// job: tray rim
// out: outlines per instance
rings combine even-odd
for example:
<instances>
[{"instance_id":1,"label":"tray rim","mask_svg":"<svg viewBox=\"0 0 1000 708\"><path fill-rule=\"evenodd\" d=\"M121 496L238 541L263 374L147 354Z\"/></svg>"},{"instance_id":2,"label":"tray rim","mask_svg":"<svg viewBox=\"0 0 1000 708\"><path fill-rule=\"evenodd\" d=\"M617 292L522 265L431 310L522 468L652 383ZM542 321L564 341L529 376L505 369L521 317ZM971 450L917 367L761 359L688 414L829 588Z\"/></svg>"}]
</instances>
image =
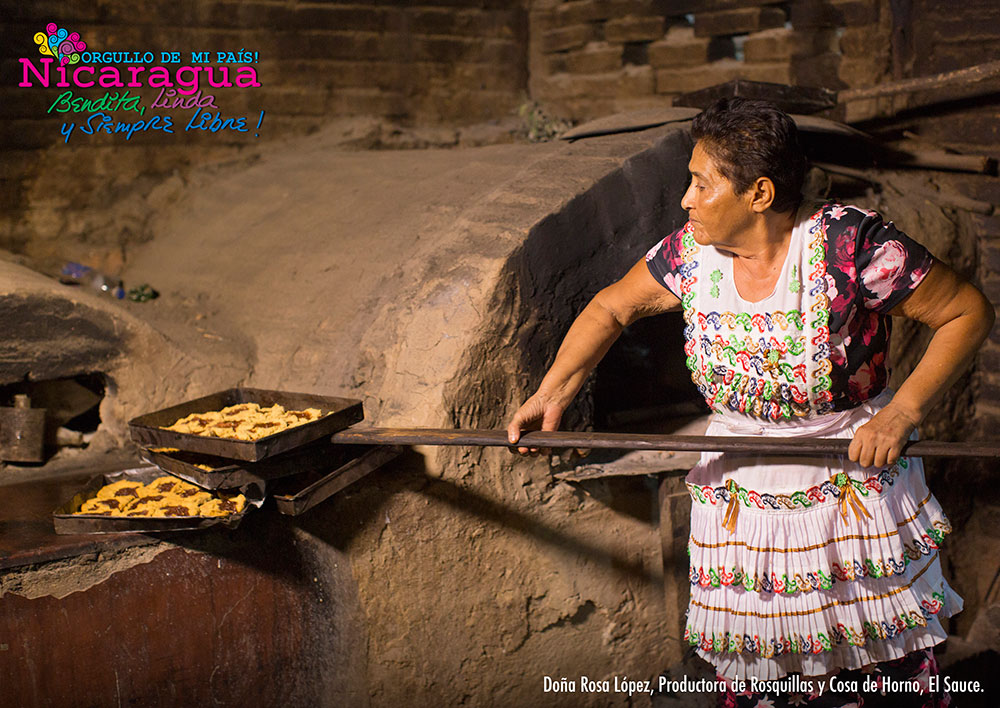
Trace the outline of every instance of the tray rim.
<instances>
[{"instance_id":1,"label":"tray rim","mask_svg":"<svg viewBox=\"0 0 1000 708\"><path fill-rule=\"evenodd\" d=\"M235 489L254 484L265 492L270 483L298 474L299 470L293 469L289 471L272 474L263 473L268 466L280 464L287 465L300 464L311 457L346 447L332 443L325 436L257 462L243 461L235 461L226 467L214 468L211 472L200 469L184 473L164 466L164 457L167 463L190 468L192 464L172 456L175 453L156 452L145 447L139 452L143 460L162 469L165 473L173 475L209 490ZM246 474L247 478L235 485L227 486L222 485L208 486L205 478L213 475L234 476L240 473ZM287 457L291 459L284 460L280 458Z\"/></svg>"},{"instance_id":2,"label":"tray rim","mask_svg":"<svg viewBox=\"0 0 1000 708\"><path fill-rule=\"evenodd\" d=\"M95 474L68 500L58 506L51 514L56 534L154 533L160 532L195 530L221 525L232 529L237 527L250 509L259 507L264 501L264 495L252 498L243 491L248 500L242 511L226 517L120 517L92 514L74 514L70 511L77 497L96 490L113 480L144 475L161 476L168 473L152 464ZM86 525L98 521L112 525L111 529L88 529ZM150 523L154 525L148 528L141 525Z\"/></svg>"},{"instance_id":3,"label":"tray rim","mask_svg":"<svg viewBox=\"0 0 1000 708\"><path fill-rule=\"evenodd\" d=\"M396 445L359 445L358 455L314 482L310 483L293 495L270 493L280 514L298 516L317 505L402 455L403 447ZM326 494L315 500L309 499L309 495L334 482L337 477L347 475L354 469L362 465L368 465L369 469L364 470L357 478L350 481L342 487Z\"/></svg>"},{"instance_id":4,"label":"tray rim","mask_svg":"<svg viewBox=\"0 0 1000 708\"><path fill-rule=\"evenodd\" d=\"M247 462L257 462L308 444L364 420L363 402L359 399L311 393L235 386L134 417L128 421L130 439L142 447L176 447L180 450ZM216 405L215 399L244 396L244 400L254 401L253 395L276 398L306 398L324 402L334 409L319 419L251 441L234 440L165 430L150 423L149 418L169 413L177 419L196 411L202 405ZM217 454L216 449L220 444L228 454ZM293 437L302 439L287 445L283 444Z\"/></svg>"}]
</instances>

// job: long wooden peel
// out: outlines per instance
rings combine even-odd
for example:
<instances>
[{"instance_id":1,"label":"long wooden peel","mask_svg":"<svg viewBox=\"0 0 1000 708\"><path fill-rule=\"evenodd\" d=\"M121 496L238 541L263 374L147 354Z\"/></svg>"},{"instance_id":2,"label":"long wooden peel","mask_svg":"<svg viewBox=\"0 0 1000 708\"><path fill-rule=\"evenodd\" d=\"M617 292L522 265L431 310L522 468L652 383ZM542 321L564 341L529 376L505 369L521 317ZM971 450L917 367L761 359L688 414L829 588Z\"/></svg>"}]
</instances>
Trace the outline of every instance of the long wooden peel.
<instances>
[{"instance_id":1,"label":"long wooden peel","mask_svg":"<svg viewBox=\"0 0 1000 708\"><path fill-rule=\"evenodd\" d=\"M581 432L526 432L514 446L508 441L506 431L496 430L411 428L349 428L332 435L331 442L347 444L464 446L532 447L541 448L597 448L674 451L703 451L786 456L815 455L847 455L849 439L750 437L727 437L651 434ZM927 457L965 457L1000 458L1000 441L959 442L915 441L907 444L903 451L905 455Z\"/></svg>"}]
</instances>

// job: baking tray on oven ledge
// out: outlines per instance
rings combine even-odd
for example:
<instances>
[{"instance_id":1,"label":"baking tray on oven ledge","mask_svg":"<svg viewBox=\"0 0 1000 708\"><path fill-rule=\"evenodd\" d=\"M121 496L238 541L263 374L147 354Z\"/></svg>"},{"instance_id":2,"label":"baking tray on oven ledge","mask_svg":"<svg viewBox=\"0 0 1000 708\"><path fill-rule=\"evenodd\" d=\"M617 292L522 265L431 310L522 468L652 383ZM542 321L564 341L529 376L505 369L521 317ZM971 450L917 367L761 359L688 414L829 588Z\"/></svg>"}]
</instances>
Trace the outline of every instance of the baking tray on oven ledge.
<instances>
[{"instance_id":1,"label":"baking tray on oven ledge","mask_svg":"<svg viewBox=\"0 0 1000 708\"><path fill-rule=\"evenodd\" d=\"M279 512L293 516L301 514L400 455L403 449L399 446L335 445L338 449L339 459L333 456L326 471L315 470L293 477L287 477L276 481L270 490Z\"/></svg>"},{"instance_id":2,"label":"baking tray on oven ledge","mask_svg":"<svg viewBox=\"0 0 1000 708\"><path fill-rule=\"evenodd\" d=\"M235 461L231 459L162 448L144 449L140 453L144 460L157 466L167 472L208 490L237 488L252 484L265 491L272 480L291 475L314 473L328 474L332 468L343 463L344 445L331 444L327 437L287 452L256 462Z\"/></svg>"},{"instance_id":3,"label":"baking tray on oven ledge","mask_svg":"<svg viewBox=\"0 0 1000 708\"><path fill-rule=\"evenodd\" d=\"M299 447L332 434L362 420L364 416L361 401L336 397L249 388L232 388L134 418L128 423L131 439L143 447L163 447L243 461L256 462ZM253 441L245 441L182 433L161 429L190 414L217 411L228 406L252 402L266 408L278 403L288 410L320 409L324 415L320 418Z\"/></svg>"},{"instance_id":4,"label":"baking tray on oven ledge","mask_svg":"<svg viewBox=\"0 0 1000 708\"><path fill-rule=\"evenodd\" d=\"M229 528L236 528L248 511L261 506L264 500L263 493L253 485L237 490L248 499L242 512L223 517L116 517L93 514L73 514L104 485L127 479L147 484L164 475L163 469L152 466L121 470L96 476L88 482L86 486L71 499L53 512L54 531L59 534L80 534L134 532L162 532L195 530L220 525Z\"/></svg>"}]
</instances>

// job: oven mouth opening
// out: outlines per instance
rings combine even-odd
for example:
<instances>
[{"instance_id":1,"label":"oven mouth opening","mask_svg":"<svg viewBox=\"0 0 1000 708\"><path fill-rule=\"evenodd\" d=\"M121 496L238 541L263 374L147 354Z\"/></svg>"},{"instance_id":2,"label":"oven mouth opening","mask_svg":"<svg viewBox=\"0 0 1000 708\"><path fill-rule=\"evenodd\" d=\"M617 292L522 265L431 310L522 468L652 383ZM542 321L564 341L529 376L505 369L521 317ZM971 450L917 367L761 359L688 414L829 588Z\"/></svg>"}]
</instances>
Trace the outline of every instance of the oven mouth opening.
<instances>
[{"instance_id":1,"label":"oven mouth opening","mask_svg":"<svg viewBox=\"0 0 1000 708\"><path fill-rule=\"evenodd\" d=\"M667 313L639 320L627 327L596 368L594 386L594 424L597 429L611 432L670 433L699 417L709 414L709 409L691 380L684 353L683 320L681 313Z\"/></svg>"},{"instance_id":2,"label":"oven mouth opening","mask_svg":"<svg viewBox=\"0 0 1000 708\"><path fill-rule=\"evenodd\" d=\"M67 448L86 449L101 425L101 404L104 399L108 385L107 376L101 372L91 372L72 376L41 380L27 380L0 386L0 407L15 407L20 400L21 405L28 404L31 409L44 409L44 459L48 460L57 453Z\"/></svg>"}]
</instances>

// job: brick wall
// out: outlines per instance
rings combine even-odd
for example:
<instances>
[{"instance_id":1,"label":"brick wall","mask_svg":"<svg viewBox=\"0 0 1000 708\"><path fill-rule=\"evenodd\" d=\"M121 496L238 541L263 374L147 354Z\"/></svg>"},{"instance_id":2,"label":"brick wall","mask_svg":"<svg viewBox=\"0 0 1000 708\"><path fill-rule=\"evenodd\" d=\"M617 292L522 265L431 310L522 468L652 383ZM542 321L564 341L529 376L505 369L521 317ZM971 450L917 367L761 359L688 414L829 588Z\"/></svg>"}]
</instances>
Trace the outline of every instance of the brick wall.
<instances>
[{"instance_id":1,"label":"brick wall","mask_svg":"<svg viewBox=\"0 0 1000 708\"><path fill-rule=\"evenodd\" d=\"M891 17L886 0L794 0L788 3L771 0L641 0L614 3L606 0L535 0L531 8L531 94L563 117L581 120L617 111L666 105L671 97L737 78L778 83L835 88L873 85L890 71Z\"/></svg>"},{"instance_id":2,"label":"brick wall","mask_svg":"<svg viewBox=\"0 0 1000 708\"><path fill-rule=\"evenodd\" d=\"M237 2L226 0L154 0L141 6L121 0L42 0L24 3L3 0L0 12L0 146L0 247L30 255L33 260L88 258L114 270L120 243L143 238L150 205L143 201L167 176L205 162L238 159L257 143L311 130L337 116L376 115L403 124L470 124L511 115L522 101L527 84L526 41L528 16L520 4L490 0L427 0L416 7L407 1L335 3L288 0ZM160 133L136 134L127 142L119 135L79 136L64 145L59 130L65 120L90 114L48 114L47 109L64 88L18 88L22 70L17 57L40 58L32 39L49 21L79 33L92 50L180 51L187 60L191 51L257 51L260 88L212 88L223 117L247 115L249 133L195 131L171 136ZM170 111L175 127L185 125L193 111ZM75 95L97 100L106 89L77 89ZM160 89L131 89L150 104ZM261 110L266 111L259 139L253 131ZM170 197L162 188L153 200Z\"/></svg>"},{"instance_id":3,"label":"brick wall","mask_svg":"<svg viewBox=\"0 0 1000 708\"><path fill-rule=\"evenodd\" d=\"M906 10L897 14L894 24L897 50L894 54L894 73L902 78L955 70L981 63L1000 60L1000 4L992 0L970 0L961 3L961 7L935 0L894 0ZM968 97L968 93L959 86L944 95L953 98L951 102L911 112L907 117L914 131L929 140L962 148L992 147L995 151L1000 142L1000 107L995 99L1000 92L1000 77L979 83L979 93L993 92L993 100L977 100Z\"/></svg>"}]
</instances>

